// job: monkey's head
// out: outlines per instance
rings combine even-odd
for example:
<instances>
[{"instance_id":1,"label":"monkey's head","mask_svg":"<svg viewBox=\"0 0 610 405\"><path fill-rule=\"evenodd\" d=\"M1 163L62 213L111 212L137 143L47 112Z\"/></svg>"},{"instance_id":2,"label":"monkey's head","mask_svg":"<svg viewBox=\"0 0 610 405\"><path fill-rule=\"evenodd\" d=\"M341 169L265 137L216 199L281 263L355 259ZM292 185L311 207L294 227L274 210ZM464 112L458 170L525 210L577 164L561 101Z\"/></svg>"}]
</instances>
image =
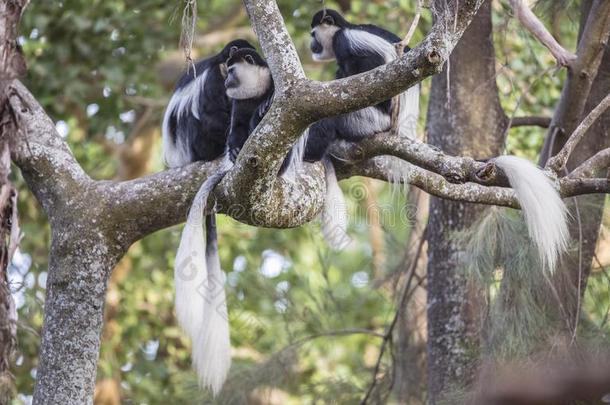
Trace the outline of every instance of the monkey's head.
<instances>
[{"instance_id":1,"label":"monkey's head","mask_svg":"<svg viewBox=\"0 0 610 405\"><path fill-rule=\"evenodd\" d=\"M226 94L231 98L241 100L261 97L268 91L271 86L272 80L270 71L266 62L254 49L243 48L235 51L227 61L227 76L225 82Z\"/></svg>"},{"instance_id":2,"label":"monkey's head","mask_svg":"<svg viewBox=\"0 0 610 405\"><path fill-rule=\"evenodd\" d=\"M329 61L335 59L333 47L333 38L337 31L350 25L339 12L331 9L324 9L317 12L313 17L311 25L311 34L312 38L310 47L314 60L319 61Z\"/></svg>"},{"instance_id":3,"label":"monkey's head","mask_svg":"<svg viewBox=\"0 0 610 405\"><path fill-rule=\"evenodd\" d=\"M227 76L227 69L226 62L230 57L233 53L240 49L255 49L253 45L246 40L242 39L237 39L228 43L217 56L220 63L220 71L225 80Z\"/></svg>"},{"instance_id":4,"label":"monkey's head","mask_svg":"<svg viewBox=\"0 0 610 405\"><path fill-rule=\"evenodd\" d=\"M256 48L250 43L244 39L237 39L228 43L223 49L220 54L223 61L228 60L232 54L236 51L240 49L250 49L254 50Z\"/></svg>"}]
</instances>

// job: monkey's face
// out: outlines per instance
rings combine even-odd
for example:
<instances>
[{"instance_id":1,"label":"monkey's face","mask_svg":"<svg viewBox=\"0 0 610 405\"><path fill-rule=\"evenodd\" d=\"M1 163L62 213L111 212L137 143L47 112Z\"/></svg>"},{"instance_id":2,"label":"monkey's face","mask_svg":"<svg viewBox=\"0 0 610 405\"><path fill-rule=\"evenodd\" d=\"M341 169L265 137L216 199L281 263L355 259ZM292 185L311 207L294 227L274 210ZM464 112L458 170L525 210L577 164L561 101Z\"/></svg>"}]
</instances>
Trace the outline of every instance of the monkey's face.
<instances>
[{"instance_id":1,"label":"monkey's face","mask_svg":"<svg viewBox=\"0 0 610 405\"><path fill-rule=\"evenodd\" d=\"M311 24L311 34L312 38L310 47L312 52L313 59L317 61L329 61L335 59L335 53L333 47L333 40L336 33L342 28L346 28L350 25L342 16L339 12L331 9L323 9L314 14Z\"/></svg>"},{"instance_id":2,"label":"monkey's face","mask_svg":"<svg viewBox=\"0 0 610 405\"><path fill-rule=\"evenodd\" d=\"M225 82L226 93L228 97L239 100L242 100L261 97L269 90L271 83L271 75L269 69L260 56L253 51L241 50L235 53L227 62L227 76Z\"/></svg>"},{"instance_id":3,"label":"monkey's face","mask_svg":"<svg viewBox=\"0 0 610 405\"><path fill-rule=\"evenodd\" d=\"M335 54L333 48L333 37L340 28L337 26L325 21L322 22L322 23L314 27L311 32L311 36L312 38L310 48L312 52L313 59L316 61L329 61L335 59Z\"/></svg>"}]
</instances>

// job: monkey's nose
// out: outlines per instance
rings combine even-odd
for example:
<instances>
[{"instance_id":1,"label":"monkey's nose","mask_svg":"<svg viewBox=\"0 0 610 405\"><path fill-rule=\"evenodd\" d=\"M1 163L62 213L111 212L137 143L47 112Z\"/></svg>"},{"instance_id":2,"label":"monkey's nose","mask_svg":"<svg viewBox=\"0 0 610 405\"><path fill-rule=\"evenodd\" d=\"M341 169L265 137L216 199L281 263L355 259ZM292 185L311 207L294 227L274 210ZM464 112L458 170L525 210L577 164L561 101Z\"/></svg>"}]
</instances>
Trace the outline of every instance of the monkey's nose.
<instances>
[{"instance_id":1,"label":"monkey's nose","mask_svg":"<svg viewBox=\"0 0 610 405\"><path fill-rule=\"evenodd\" d=\"M314 38L313 38L310 45L311 52L315 54L320 53L323 51L323 48L321 44Z\"/></svg>"},{"instance_id":2,"label":"monkey's nose","mask_svg":"<svg viewBox=\"0 0 610 405\"><path fill-rule=\"evenodd\" d=\"M233 74L229 74L224 83L226 89L230 88L237 87L238 83L238 81Z\"/></svg>"}]
</instances>

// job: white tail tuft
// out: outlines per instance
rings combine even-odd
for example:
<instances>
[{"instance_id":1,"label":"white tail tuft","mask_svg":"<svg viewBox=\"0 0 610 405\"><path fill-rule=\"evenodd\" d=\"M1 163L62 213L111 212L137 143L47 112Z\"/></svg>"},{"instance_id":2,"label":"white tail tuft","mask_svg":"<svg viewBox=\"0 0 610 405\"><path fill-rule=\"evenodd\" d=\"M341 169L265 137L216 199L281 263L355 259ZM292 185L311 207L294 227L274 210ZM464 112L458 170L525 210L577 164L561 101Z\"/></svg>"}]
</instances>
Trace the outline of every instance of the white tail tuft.
<instances>
[{"instance_id":1,"label":"white tail tuft","mask_svg":"<svg viewBox=\"0 0 610 405\"><path fill-rule=\"evenodd\" d=\"M527 160L513 156L501 156L494 159L494 163L505 172L512 187L515 191L528 227L530 237L537 246L543 267L552 273L555 269L559 255L566 250L569 239L569 233L567 223L567 210L552 182L539 167Z\"/></svg>"},{"instance_id":2,"label":"white tail tuft","mask_svg":"<svg viewBox=\"0 0 610 405\"><path fill-rule=\"evenodd\" d=\"M409 187L410 164L400 158L392 156L387 156L388 166L386 170L387 179L390 184L390 186L393 196L402 191L405 196Z\"/></svg>"},{"instance_id":3,"label":"white tail tuft","mask_svg":"<svg viewBox=\"0 0 610 405\"><path fill-rule=\"evenodd\" d=\"M230 339L228 315L224 286L226 277L221 269L218 251L215 220L214 214L206 217L207 225L206 265L208 270L207 279L202 287L204 291L204 306L201 329L193 341L193 363L197 371L201 385L209 387L215 397L219 393L228 374L231 364Z\"/></svg>"},{"instance_id":4,"label":"white tail tuft","mask_svg":"<svg viewBox=\"0 0 610 405\"><path fill-rule=\"evenodd\" d=\"M308 137L309 133L309 128L307 128L302 134L293 147L291 156L290 161L288 167L282 176L289 178L287 179L295 180L298 172L300 172L303 168L303 159L306 147Z\"/></svg>"},{"instance_id":5,"label":"white tail tuft","mask_svg":"<svg viewBox=\"0 0 610 405\"><path fill-rule=\"evenodd\" d=\"M399 135L413 139L417 138L417 128L419 113L419 107L420 85L416 84L399 95L400 103L400 108L398 116L398 129Z\"/></svg>"},{"instance_id":6,"label":"white tail tuft","mask_svg":"<svg viewBox=\"0 0 610 405\"><path fill-rule=\"evenodd\" d=\"M322 160L325 168L326 186L326 194L324 206L321 218L321 226L324 237L332 249L340 250L346 247L352 241L347 233L347 212L346 203L341 189L339 186L333 164L327 157Z\"/></svg>"},{"instance_id":7,"label":"white tail tuft","mask_svg":"<svg viewBox=\"0 0 610 405\"><path fill-rule=\"evenodd\" d=\"M231 363L229 329L224 288L224 275L221 270L218 253L214 220L213 214L207 217L209 222L207 247L203 229L203 217L209 196L216 185L220 182L231 166L230 160L226 159L217 172L206 180L200 188L192 204L176 255L174 276L175 280L176 298L175 304L178 323L193 341L193 363L197 371L201 385L210 388L215 396L219 392L228 372Z\"/></svg>"}]
</instances>

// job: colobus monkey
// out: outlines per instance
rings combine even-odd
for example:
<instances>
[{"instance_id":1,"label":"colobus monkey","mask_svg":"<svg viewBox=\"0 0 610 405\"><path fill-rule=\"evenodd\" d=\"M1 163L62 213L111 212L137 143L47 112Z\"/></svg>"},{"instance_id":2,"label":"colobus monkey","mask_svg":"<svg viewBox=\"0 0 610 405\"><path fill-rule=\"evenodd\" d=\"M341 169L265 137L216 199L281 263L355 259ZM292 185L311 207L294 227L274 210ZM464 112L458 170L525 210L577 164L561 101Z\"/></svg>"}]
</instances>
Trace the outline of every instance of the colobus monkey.
<instances>
[{"instance_id":1,"label":"colobus monkey","mask_svg":"<svg viewBox=\"0 0 610 405\"><path fill-rule=\"evenodd\" d=\"M190 336L193 342L193 362L202 385L210 388L215 396L220 391L228 373L231 362L229 328L224 283L225 276L220 267L216 234L215 218L213 214L205 216L206 223L207 241L202 228L203 218L209 196L213 190L232 166L247 138L262 119L272 103L274 87L270 71L265 61L251 48L242 48L232 51L226 63L226 78L224 82L226 93L231 101L230 125L226 145L227 152L218 171L204 182L194 200L182 236L176 259L175 277L176 287L176 312L181 325ZM292 153L284 162L280 174L291 164L295 163L298 153ZM300 141L302 151L305 141Z\"/></svg>"},{"instance_id":2,"label":"colobus monkey","mask_svg":"<svg viewBox=\"0 0 610 405\"><path fill-rule=\"evenodd\" d=\"M400 42L400 38L394 34L380 27L370 24L357 25L349 23L339 12L329 9L324 9L314 15L311 25L311 49L314 60L321 61L336 60L338 67L336 74L337 79L359 74L395 60L397 56L395 44ZM337 117L335 121L337 138L349 141L357 141L365 137L390 129L391 121L391 100L385 100L379 104ZM400 95L400 110L398 118L398 131L400 135L415 137L415 128L419 114L419 85L415 85Z\"/></svg>"},{"instance_id":3,"label":"colobus monkey","mask_svg":"<svg viewBox=\"0 0 610 405\"><path fill-rule=\"evenodd\" d=\"M228 151L230 158L234 162L239 152L249 136L259 124L271 105L274 94L274 84L267 63L256 51L249 49L241 49L234 53L227 62L227 76L225 84L227 94L232 100L231 124L228 139ZM305 147L306 134L300 138L298 143L290 150L281 167L279 174L284 175L289 167L293 175L300 166Z\"/></svg>"},{"instance_id":4,"label":"colobus monkey","mask_svg":"<svg viewBox=\"0 0 610 405\"><path fill-rule=\"evenodd\" d=\"M215 218L213 214L205 216L207 240L204 235L202 224L208 196L227 171L228 161L223 161L220 169L202 185L193 202L182 236L175 262L176 311L178 322L193 341L193 362L198 372L202 385L211 387L215 394L219 391L230 364L226 365L226 358L230 359L230 347L217 345L209 339L216 339L224 343L228 338L228 326L218 315L226 306L220 266L217 249ZM166 109L162 127L164 160L169 167L179 167L195 161L209 161L217 159L225 153L227 136L230 124L231 102L226 94L224 83L226 75L226 62L231 54L242 48L255 49L247 40L239 39L227 44L220 53L198 62L187 70L180 79ZM210 298L206 290L215 286L219 292Z\"/></svg>"},{"instance_id":5,"label":"colobus monkey","mask_svg":"<svg viewBox=\"0 0 610 405\"><path fill-rule=\"evenodd\" d=\"M179 80L165 112L162 127L164 160L168 167L178 167L196 161L209 161L217 159L225 152L226 136L230 121L231 103L225 92L224 82L226 73L226 62L232 52L242 48L255 49L247 40L239 39L227 44L218 54L198 62L193 66L189 67Z\"/></svg>"},{"instance_id":6,"label":"colobus monkey","mask_svg":"<svg viewBox=\"0 0 610 405\"><path fill-rule=\"evenodd\" d=\"M357 25L349 23L339 12L325 8L314 15L311 25L311 49L314 60L321 61L337 60L338 67L335 78L342 78L362 73L397 59L396 45L401 39L394 34L380 27L373 25ZM326 168L327 186L327 193L322 223L322 231L332 247L339 248L343 247L349 239L346 232L345 204L334 174L328 172L332 165L325 154L328 148L336 139L355 142L372 135L389 130L391 125L392 100L386 100L373 106L335 117L322 120L311 126L305 154L305 161L323 160ZM415 85L399 95L400 101L400 108L397 121L397 131L400 136L414 137L419 111L419 85ZM400 162L394 162L387 177L392 181L401 182L405 180L405 165Z\"/></svg>"}]
</instances>

